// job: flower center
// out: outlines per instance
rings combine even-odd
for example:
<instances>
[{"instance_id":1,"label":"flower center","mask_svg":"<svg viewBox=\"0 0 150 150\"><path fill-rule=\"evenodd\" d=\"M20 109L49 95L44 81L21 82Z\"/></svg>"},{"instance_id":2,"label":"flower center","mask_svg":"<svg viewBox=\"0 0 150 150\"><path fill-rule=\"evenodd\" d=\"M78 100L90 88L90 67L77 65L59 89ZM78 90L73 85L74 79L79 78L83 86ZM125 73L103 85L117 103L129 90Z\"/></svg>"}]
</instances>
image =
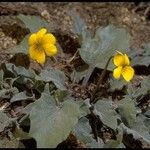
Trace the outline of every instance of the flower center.
<instances>
[{"instance_id":1,"label":"flower center","mask_svg":"<svg viewBox=\"0 0 150 150\"><path fill-rule=\"evenodd\" d=\"M124 65L122 68L122 72L126 72L128 69L126 68L130 65Z\"/></svg>"},{"instance_id":2,"label":"flower center","mask_svg":"<svg viewBox=\"0 0 150 150\"><path fill-rule=\"evenodd\" d=\"M37 42L35 45L37 50L38 49L39 51L43 51L44 50L43 45L41 42Z\"/></svg>"}]
</instances>

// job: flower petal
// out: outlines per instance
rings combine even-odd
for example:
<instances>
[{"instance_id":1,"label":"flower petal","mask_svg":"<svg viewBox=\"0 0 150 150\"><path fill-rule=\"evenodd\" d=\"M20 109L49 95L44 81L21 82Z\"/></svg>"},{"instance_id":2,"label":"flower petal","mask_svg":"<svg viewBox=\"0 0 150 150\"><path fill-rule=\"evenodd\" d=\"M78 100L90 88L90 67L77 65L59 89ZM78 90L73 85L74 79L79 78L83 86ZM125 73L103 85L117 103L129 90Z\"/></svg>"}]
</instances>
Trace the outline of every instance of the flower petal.
<instances>
[{"instance_id":1,"label":"flower petal","mask_svg":"<svg viewBox=\"0 0 150 150\"><path fill-rule=\"evenodd\" d=\"M120 54L116 54L113 59L114 64L117 66L123 66L125 61L125 56L119 53Z\"/></svg>"},{"instance_id":2,"label":"flower petal","mask_svg":"<svg viewBox=\"0 0 150 150\"><path fill-rule=\"evenodd\" d=\"M122 67L120 66L118 67L115 69L114 68L113 74L114 78L119 79L121 75L122 69Z\"/></svg>"},{"instance_id":3,"label":"flower petal","mask_svg":"<svg viewBox=\"0 0 150 150\"><path fill-rule=\"evenodd\" d=\"M124 53L124 57L125 63L124 61L125 64L123 65L129 65L130 63L130 61L127 55L125 54Z\"/></svg>"},{"instance_id":4,"label":"flower petal","mask_svg":"<svg viewBox=\"0 0 150 150\"><path fill-rule=\"evenodd\" d=\"M134 69L130 66L125 66L122 70L122 74L123 78L127 81L129 81L133 78L134 74Z\"/></svg>"},{"instance_id":5,"label":"flower petal","mask_svg":"<svg viewBox=\"0 0 150 150\"><path fill-rule=\"evenodd\" d=\"M44 28L41 29L36 33L37 37L38 40L42 40L40 39L46 34L47 30Z\"/></svg>"},{"instance_id":6,"label":"flower petal","mask_svg":"<svg viewBox=\"0 0 150 150\"><path fill-rule=\"evenodd\" d=\"M35 46L31 46L29 49L29 54L31 58L32 59L37 61L38 63L43 64L45 63L45 55L44 51L41 51L35 48Z\"/></svg>"},{"instance_id":7,"label":"flower petal","mask_svg":"<svg viewBox=\"0 0 150 150\"><path fill-rule=\"evenodd\" d=\"M55 44L56 43L56 39L53 34L49 33L47 34L45 34L42 39L44 45L45 44L49 44L47 43L51 44Z\"/></svg>"},{"instance_id":8,"label":"flower petal","mask_svg":"<svg viewBox=\"0 0 150 150\"><path fill-rule=\"evenodd\" d=\"M57 47L55 45L51 44L46 44L44 45L43 46L43 47L47 56L54 56L57 52Z\"/></svg>"},{"instance_id":9,"label":"flower petal","mask_svg":"<svg viewBox=\"0 0 150 150\"><path fill-rule=\"evenodd\" d=\"M28 41L29 45L34 45L36 43L37 39L37 37L35 33L30 36Z\"/></svg>"}]
</instances>

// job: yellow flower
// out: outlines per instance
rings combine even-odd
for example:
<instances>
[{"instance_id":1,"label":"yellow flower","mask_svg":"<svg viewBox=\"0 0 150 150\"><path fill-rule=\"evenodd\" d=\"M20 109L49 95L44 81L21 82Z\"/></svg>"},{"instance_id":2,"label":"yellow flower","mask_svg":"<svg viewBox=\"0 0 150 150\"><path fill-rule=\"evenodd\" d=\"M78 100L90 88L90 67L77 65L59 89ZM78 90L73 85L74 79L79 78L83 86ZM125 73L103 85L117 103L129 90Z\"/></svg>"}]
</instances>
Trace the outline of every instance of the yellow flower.
<instances>
[{"instance_id":1,"label":"yellow flower","mask_svg":"<svg viewBox=\"0 0 150 150\"><path fill-rule=\"evenodd\" d=\"M118 53L114 56L113 61L117 68L114 69L113 74L114 78L119 79L121 75L122 75L125 80L128 81L129 81L133 78L134 74L134 70L130 65L130 61L127 55L126 54L122 54L122 53L117 51Z\"/></svg>"},{"instance_id":2,"label":"yellow flower","mask_svg":"<svg viewBox=\"0 0 150 150\"><path fill-rule=\"evenodd\" d=\"M38 63L43 64L45 63L46 54L48 56L53 56L57 53L57 49L55 45L56 41L56 39L53 34L49 33L45 33L48 31L44 28L43 28L38 31L39 32L34 33L30 36L28 41L29 45L29 54L31 58L32 59L37 61Z\"/></svg>"}]
</instances>

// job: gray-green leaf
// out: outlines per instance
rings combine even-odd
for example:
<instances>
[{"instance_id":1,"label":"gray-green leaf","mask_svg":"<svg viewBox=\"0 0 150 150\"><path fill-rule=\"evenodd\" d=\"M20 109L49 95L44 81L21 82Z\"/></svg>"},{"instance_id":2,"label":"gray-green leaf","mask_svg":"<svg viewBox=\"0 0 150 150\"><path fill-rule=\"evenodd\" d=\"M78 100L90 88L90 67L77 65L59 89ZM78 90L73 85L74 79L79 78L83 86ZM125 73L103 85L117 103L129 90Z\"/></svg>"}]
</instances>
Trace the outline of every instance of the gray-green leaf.
<instances>
[{"instance_id":1,"label":"gray-green leaf","mask_svg":"<svg viewBox=\"0 0 150 150\"><path fill-rule=\"evenodd\" d=\"M24 67L20 66L16 67L15 65L11 63L6 63L8 64L5 64L7 70L9 71L17 76L18 75L23 76L29 78L34 78L36 74L35 74L34 70L30 69L25 69Z\"/></svg>"},{"instance_id":2,"label":"gray-green leaf","mask_svg":"<svg viewBox=\"0 0 150 150\"><path fill-rule=\"evenodd\" d=\"M31 100L33 98L28 96L24 93L26 92L22 92L15 94L10 100L11 104L13 102L24 100Z\"/></svg>"},{"instance_id":3,"label":"gray-green leaf","mask_svg":"<svg viewBox=\"0 0 150 150\"><path fill-rule=\"evenodd\" d=\"M115 80L117 79L113 79L115 78L111 76L110 80L109 81L110 87L110 91L121 90L122 90L123 87L127 85L127 82L123 79L122 78Z\"/></svg>"},{"instance_id":4,"label":"gray-green leaf","mask_svg":"<svg viewBox=\"0 0 150 150\"><path fill-rule=\"evenodd\" d=\"M123 98L125 99L120 100L118 104L118 108L120 116L121 116L122 120L125 124L126 125L129 127L132 127L134 124L136 120L136 115L137 113L134 101L132 99L128 98Z\"/></svg>"},{"instance_id":5,"label":"gray-green leaf","mask_svg":"<svg viewBox=\"0 0 150 150\"><path fill-rule=\"evenodd\" d=\"M95 108L97 111L97 115L98 113L103 123L109 127L115 130L117 127L117 118L118 118L117 114L113 108L112 103L112 101L111 100L104 99L100 100L95 104Z\"/></svg>"},{"instance_id":6,"label":"gray-green leaf","mask_svg":"<svg viewBox=\"0 0 150 150\"><path fill-rule=\"evenodd\" d=\"M0 122L0 132L2 132L3 131L5 127L9 125L11 119L1 110L0 111L0 119L1 117Z\"/></svg>"},{"instance_id":7,"label":"gray-green leaf","mask_svg":"<svg viewBox=\"0 0 150 150\"><path fill-rule=\"evenodd\" d=\"M39 29L44 28L48 29L49 32L52 31L53 27L45 20L42 18L38 16L23 15L21 14L16 17L19 18L22 22L23 20L23 22L28 29L29 27L30 32L33 33L38 31Z\"/></svg>"},{"instance_id":8,"label":"gray-green leaf","mask_svg":"<svg viewBox=\"0 0 150 150\"><path fill-rule=\"evenodd\" d=\"M100 68L104 69L105 65L109 58L110 57L116 53L116 50L127 53L129 47L129 43L130 37L128 33L127 33L125 29L118 28L112 25L110 25L104 28L98 28L96 32L96 34L94 38L88 37L85 39L84 40L79 51L81 56L84 61L90 65ZM108 67L108 70L112 70L114 68L113 63L110 63Z\"/></svg>"},{"instance_id":9,"label":"gray-green leaf","mask_svg":"<svg viewBox=\"0 0 150 150\"><path fill-rule=\"evenodd\" d=\"M149 64L150 66L150 43L146 45L144 49L137 51L138 50L133 50L130 52L130 56L132 60L132 65L143 65L148 67Z\"/></svg>"},{"instance_id":10,"label":"gray-green leaf","mask_svg":"<svg viewBox=\"0 0 150 150\"><path fill-rule=\"evenodd\" d=\"M67 89L65 87L65 82L66 78L64 73L61 71L57 69L51 68L46 69L48 70L42 70L40 74L38 75L40 76L36 76L36 80L41 80L46 82L50 82L52 81L56 86L58 88L62 90L63 90Z\"/></svg>"},{"instance_id":11,"label":"gray-green leaf","mask_svg":"<svg viewBox=\"0 0 150 150\"><path fill-rule=\"evenodd\" d=\"M91 133L92 131L90 126L89 123L88 119L84 117L82 117L78 122L78 123L75 127L73 131L73 133L77 138L79 140L83 142L87 147L88 148L99 148L101 147L102 149L103 145L99 146L101 145L98 145L98 141L97 143L95 139L94 140L92 135Z\"/></svg>"},{"instance_id":12,"label":"gray-green leaf","mask_svg":"<svg viewBox=\"0 0 150 150\"><path fill-rule=\"evenodd\" d=\"M10 89L4 89L0 90L0 98L9 98L13 95L19 92L17 88L15 87L14 87Z\"/></svg>"},{"instance_id":13,"label":"gray-green leaf","mask_svg":"<svg viewBox=\"0 0 150 150\"><path fill-rule=\"evenodd\" d=\"M35 138L37 145L38 148L54 148L60 143L67 138L71 131L78 121L79 113L79 106L74 102L69 100L64 102L63 101L62 108L60 108L56 106L52 102L52 97L47 98L41 97L40 99L33 104L30 113L31 126L30 131L29 133L31 137Z\"/></svg>"},{"instance_id":14,"label":"gray-green leaf","mask_svg":"<svg viewBox=\"0 0 150 150\"><path fill-rule=\"evenodd\" d=\"M11 54L15 54L21 52L19 53L23 53L27 54L28 52L28 47L29 49L28 43L28 39L30 35L31 34L29 34L24 37L24 38L19 44L12 48L8 49L8 50Z\"/></svg>"},{"instance_id":15,"label":"gray-green leaf","mask_svg":"<svg viewBox=\"0 0 150 150\"><path fill-rule=\"evenodd\" d=\"M104 148L125 148L125 145L124 144L114 140L110 140L109 142L104 145Z\"/></svg>"},{"instance_id":16,"label":"gray-green leaf","mask_svg":"<svg viewBox=\"0 0 150 150\"><path fill-rule=\"evenodd\" d=\"M4 73L3 70L0 70L0 82L4 81L3 80Z\"/></svg>"}]
</instances>

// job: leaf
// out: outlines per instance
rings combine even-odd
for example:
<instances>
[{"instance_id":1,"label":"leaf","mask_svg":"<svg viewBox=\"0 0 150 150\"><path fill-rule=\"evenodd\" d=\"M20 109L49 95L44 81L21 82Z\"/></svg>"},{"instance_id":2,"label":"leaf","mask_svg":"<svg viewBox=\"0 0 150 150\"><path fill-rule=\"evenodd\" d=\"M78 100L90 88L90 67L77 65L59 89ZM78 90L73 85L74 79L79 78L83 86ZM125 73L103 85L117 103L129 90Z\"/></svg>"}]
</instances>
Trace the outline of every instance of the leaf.
<instances>
[{"instance_id":1,"label":"leaf","mask_svg":"<svg viewBox=\"0 0 150 150\"><path fill-rule=\"evenodd\" d=\"M79 36L79 38L82 38L83 40L87 37L92 35L90 33L87 29L87 27L83 19L80 17L79 16L76 12L70 11L69 14L72 18L73 20L73 32Z\"/></svg>"},{"instance_id":2,"label":"leaf","mask_svg":"<svg viewBox=\"0 0 150 150\"><path fill-rule=\"evenodd\" d=\"M0 70L0 82L4 81L3 80L4 73L3 70Z\"/></svg>"},{"instance_id":3,"label":"leaf","mask_svg":"<svg viewBox=\"0 0 150 150\"><path fill-rule=\"evenodd\" d=\"M11 96L19 92L17 88L15 87L14 87L10 89L4 89L0 90L0 98L3 98L1 99L6 98L11 98Z\"/></svg>"},{"instance_id":4,"label":"leaf","mask_svg":"<svg viewBox=\"0 0 150 150\"><path fill-rule=\"evenodd\" d=\"M27 54L28 52L29 47L28 45L28 41L29 37L32 33L36 32L40 29L44 27L49 31L47 32L50 32L54 30L52 26L53 25L50 25L47 21L42 18L38 16L23 15L21 14L16 17L23 22L25 24L26 28L28 28L30 30L31 34L26 35L22 41L17 45L13 48L9 49L9 52L13 54L19 53L19 52Z\"/></svg>"},{"instance_id":5,"label":"leaf","mask_svg":"<svg viewBox=\"0 0 150 150\"><path fill-rule=\"evenodd\" d=\"M29 78L35 78L35 74L36 75L34 71L35 70L29 69L25 69L24 67L20 66L16 67L15 65L11 63L6 63L8 64L5 64L7 70L14 74L14 75L19 76L19 75L22 76Z\"/></svg>"},{"instance_id":6,"label":"leaf","mask_svg":"<svg viewBox=\"0 0 150 150\"><path fill-rule=\"evenodd\" d=\"M149 130L150 133L150 118L146 117L145 117L143 121L145 125Z\"/></svg>"},{"instance_id":7,"label":"leaf","mask_svg":"<svg viewBox=\"0 0 150 150\"><path fill-rule=\"evenodd\" d=\"M98 28L97 30L94 38L88 37L84 40L81 46L81 48L79 48L79 52L81 56L82 59L88 64L92 66L93 66L104 69L105 66L108 59L116 53L116 50L118 50L126 54L129 47L129 42L130 38L129 34L125 31L125 29L118 28L112 25L110 25L104 28ZM108 67L108 70L112 70L114 68L113 63L110 63Z\"/></svg>"},{"instance_id":8,"label":"leaf","mask_svg":"<svg viewBox=\"0 0 150 150\"><path fill-rule=\"evenodd\" d=\"M123 136L123 132L122 127L121 129L119 125L117 128L118 130L118 134L116 136L117 139L115 140L111 139L111 140L105 143L104 148L125 148L125 146L122 142Z\"/></svg>"},{"instance_id":9,"label":"leaf","mask_svg":"<svg viewBox=\"0 0 150 150\"><path fill-rule=\"evenodd\" d=\"M77 13L70 11L69 15L71 16L74 22L73 26L74 24L73 28L74 26L73 30L75 33L80 35L85 28L86 28L86 24L85 23L79 16L78 14L77 16Z\"/></svg>"},{"instance_id":10,"label":"leaf","mask_svg":"<svg viewBox=\"0 0 150 150\"><path fill-rule=\"evenodd\" d=\"M119 142L114 140L110 140L109 142L104 145L104 148L125 148L125 145L123 143L119 143Z\"/></svg>"},{"instance_id":11,"label":"leaf","mask_svg":"<svg viewBox=\"0 0 150 150\"><path fill-rule=\"evenodd\" d=\"M39 29L44 28L48 29L49 32L53 30L52 24L50 27L50 25L47 21L42 18L38 16L24 15L20 14L16 17L21 20L30 31L32 33L37 32Z\"/></svg>"},{"instance_id":12,"label":"leaf","mask_svg":"<svg viewBox=\"0 0 150 150\"><path fill-rule=\"evenodd\" d=\"M76 70L72 70L74 71L71 73L71 79L75 84L75 82L79 83L80 79L81 80L87 75L88 71L88 67L86 66L82 66L78 67Z\"/></svg>"},{"instance_id":13,"label":"leaf","mask_svg":"<svg viewBox=\"0 0 150 150\"><path fill-rule=\"evenodd\" d=\"M144 78L141 82L141 87L139 91L139 94L142 95L149 93L150 93L150 83L149 85L150 81L150 76L146 77L144 77Z\"/></svg>"},{"instance_id":14,"label":"leaf","mask_svg":"<svg viewBox=\"0 0 150 150\"><path fill-rule=\"evenodd\" d=\"M53 106L55 106L55 102L56 103L52 96L46 92L45 91L42 93L41 94L40 100L39 98L38 101L41 100L45 99L46 100L50 99L49 100L49 103ZM30 112L36 103L37 102L33 102L29 104L23 109L23 111L24 113L28 115L29 115Z\"/></svg>"},{"instance_id":15,"label":"leaf","mask_svg":"<svg viewBox=\"0 0 150 150\"><path fill-rule=\"evenodd\" d=\"M57 89L55 92L54 97L55 95L55 99L56 99L60 102L62 102L68 99L71 99L71 93L68 92L70 91L65 90L61 90Z\"/></svg>"},{"instance_id":16,"label":"leaf","mask_svg":"<svg viewBox=\"0 0 150 150\"><path fill-rule=\"evenodd\" d=\"M34 98L32 97L30 97L25 94L25 92L21 92L16 94L10 99L11 104L13 102L24 100L30 100Z\"/></svg>"},{"instance_id":17,"label":"leaf","mask_svg":"<svg viewBox=\"0 0 150 150\"><path fill-rule=\"evenodd\" d=\"M31 34L29 34L24 37L24 38L19 44L12 48L8 49L8 50L11 54L22 53L28 54L28 47L29 49L28 43L28 39L30 35Z\"/></svg>"},{"instance_id":18,"label":"leaf","mask_svg":"<svg viewBox=\"0 0 150 150\"><path fill-rule=\"evenodd\" d=\"M146 139L148 139L150 142L150 133L149 135L150 130L146 127L144 123L145 117L144 116L140 114L140 115L137 116L136 121L136 123L135 121L132 127L132 129L136 131L137 132Z\"/></svg>"},{"instance_id":19,"label":"leaf","mask_svg":"<svg viewBox=\"0 0 150 150\"><path fill-rule=\"evenodd\" d=\"M0 111L0 119L1 117L0 122L0 132L2 132L6 126L8 126L11 120L1 109Z\"/></svg>"},{"instance_id":20,"label":"leaf","mask_svg":"<svg viewBox=\"0 0 150 150\"><path fill-rule=\"evenodd\" d=\"M46 83L44 89L44 93L49 94L50 94L49 85L49 83Z\"/></svg>"},{"instance_id":21,"label":"leaf","mask_svg":"<svg viewBox=\"0 0 150 150\"><path fill-rule=\"evenodd\" d=\"M31 139L31 136L30 138L29 133L23 131L20 127L16 127L14 131L13 130L13 135L14 137L19 139L20 140L27 139Z\"/></svg>"},{"instance_id":22,"label":"leaf","mask_svg":"<svg viewBox=\"0 0 150 150\"><path fill-rule=\"evenodd\" d=\"M133 100L129 98L125 98L121 100L118 102L118 110L123 122L126 123L124 124L131 128L134 124L136 120L136 115L137 113L135 105Z\"/></svg>"},{"instance_id":23,"label":"leaf","mask_svg":"<svg viewBox=\"0 0 150 150\"><path fill-rule=\"evenodd\" d=\"M109 80L110 87L109 90L111 91L120 90L124 89L122 88L127 85L127 82L121 78L122 79L116 79L118 80L114 79L115 78L111 76Z\"/></svg>"},{"instance_id":24,"label":"leaf","mask_svg":"<svg viewBox=\"0 0 150 150\"><path fill-rule=\"evenodd\" d=\"M138 65L143 65L148 67L150 64L150 43L148 44L144 47L144 49L137 50L133 50L130 52L130 56L132 61L132 65L135 65L133 66Z\"/></svg>"},{"instance_id":25,"label":"leaf","mask_svg":"<svg viewBox=\"0 0 150 150\"><path fill-rule=\"evenodd\" d=\"M141 96L141 97L149 93L150 93L150 83L149 85L150 81L150 76L146 76L148 77L144 76L142 81L141 82L139 87L135 87L131 85L127 87L129 88L126 90L128 91L128 95L131 95L131 97L136 99Z\"/></svg>"},{"instance_id":26,"label":"leaf","mask_svg":"<svg viewBox=\"0 0 150 150\"><path fill-rule=\"evenodd\" d=\"M55 148L58 144L66 139L75 125L78 121L79 113L79 107L75 102L69 101L69 100L62 103L62 107L60 108L56 106L55 105L52 101L52 97L44 94L39 100L34 103L30 112L30 115L29 115L31 122L31 129L30 127L29 135L35 139L37 143L37 148Z\"/></svg>"},{"instance_id":27,"label":"leaf","mask_svg":"<svg viewBox=\"0 0 150 150\"><path fill-rule=\"evenodd\" d=\"M45 85L45 83L41 80L42 81L38 80L35 80L34 83L33 89L35 89L40 93L42 93L44 89ZM47 90L46 88L45 90Z\"/></svg>"},{"instance_id":28,"label":"leaf","mask_svg":"<svg viewBox=\"0 0 150 150\"><path fill-rule=\"evenodd\" d=\"M109 127L115 130L117 127L117 118L118 118L117 114L113 108L112 103L112 101L111 100L104 99L100 100L95 104L95 108L97 111L97 115L98 113L103 123Z\"/></svg>"},{"instance_id":29,"label":"leaf","mask_svg":"<svg viewBox=\"0 0 150 150\"><path fill-rule=\"evenodd\" d=\"M148 108L146 112L145 111L144 115L150 118L150 108Z\"/></svg>"},{"instance_id":30,"label":"leaf","mask_svg":"<svg viewBox=\"0 0 150 150\"><path fill-rule=\"evenodd\" d=\"M136 131L127 127L122 123L120 125L125 133L130 135L131 133L133 135L133 139L135 140L139 140L142 141L142 145L143 143L146 144L150 145L150 144L149 135L150 137L149 133L147 134L146 132L146 134L141 132L143 132L143 126L141 131L141 128L140 131ZM140 126L139 122L140 123L141 122L137 121ZM146 139L145 137L146 135ZM148 135L148 139L147 137ZM141 133L138 133L139 132Z\"/></svg>"},{"instance_id":31,"label":"leaf","mask_svg":"<svg viewBox=\"0 0 150 150\"><path fill-rule=\"evenodd\" d=\"M91 134L92 132L91 127L90 127L88 119L86 117L82 117L78 122L78 124L76 124L75 129L74 127L73 133L77 138L79 140L83 142L87 147L88 148L101 148L103 147L103 143L102 145L98 145L98 141L97 143L95 139L93 139L93 135Z\"/></svg>"},{"instance_id":32,"label":"leaf","mask_svg":"<svg viewBox=\"0 0 150 150\"><path fill-rule=\"evenodd\" d=\"M81 116L79 117L88 116L86 115L90 114L89 106L90 104L90 99L85 99L87 100L82 101L84 100L78 101L80 106L80 110Z\"/></svg>"},{"instance_id":33,"label":"leaf","mask_svg":"<svg viewBox=\"0 0 150 150\"><path fill-rule=\"evenodd\" d=\"M37 80L41 80L46 82L50 82L52 81L56 86L58 88L62 90L66 90L65 86L65 82L66 78L64 73L61 71L57 69L51 68L46 69L48 70L42 70L40 74L38 76L37 75L35 79Z\"/></svg>"}]
</instances>

